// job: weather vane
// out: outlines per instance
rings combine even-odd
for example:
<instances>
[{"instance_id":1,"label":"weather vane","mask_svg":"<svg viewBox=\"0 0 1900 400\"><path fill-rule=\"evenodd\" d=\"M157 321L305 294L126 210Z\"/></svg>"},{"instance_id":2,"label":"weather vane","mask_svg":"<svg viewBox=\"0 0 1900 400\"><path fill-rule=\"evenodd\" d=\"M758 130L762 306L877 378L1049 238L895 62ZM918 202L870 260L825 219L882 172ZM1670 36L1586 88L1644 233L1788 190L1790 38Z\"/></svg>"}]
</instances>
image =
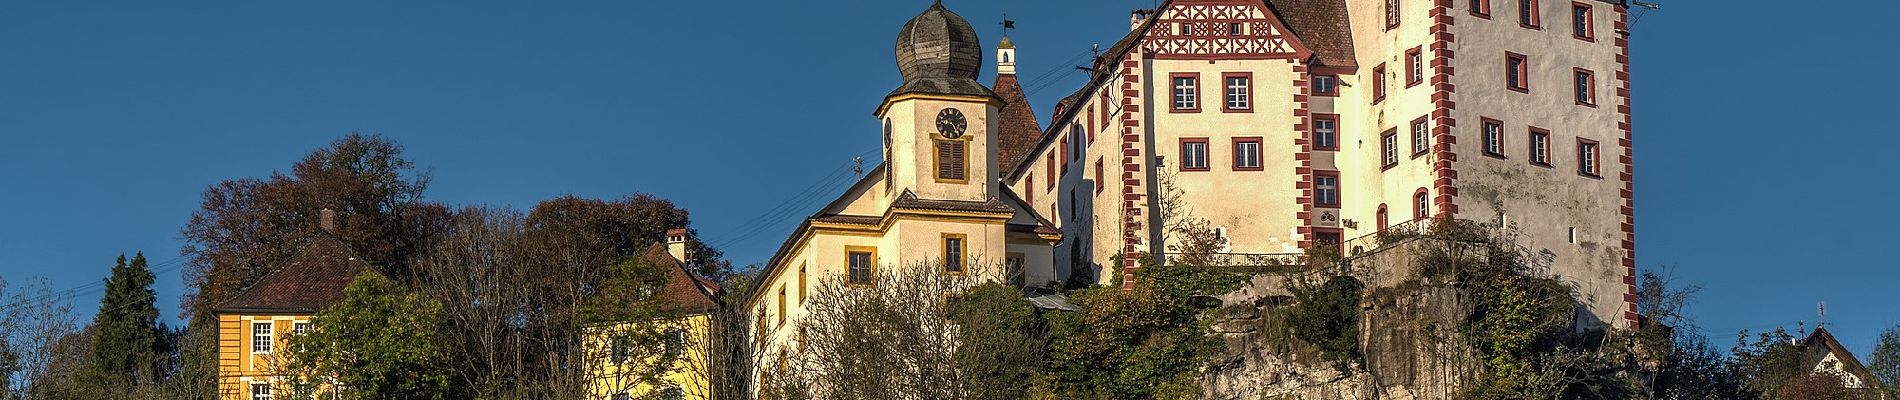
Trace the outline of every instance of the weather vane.
<instances>
[{"instance_id":1,"label":"weather vane","mask_svg":"<svg viewBox=\"0 0 1900 400\"><path fill-rule=\"evenodd\" d=\"M1006 13L1004 13L1002 22L1000 24L1003 29L1003 36L1007 36L1010 29L1015 28L1015 21L1009 19Z\"/></svg>"}]
</instances>

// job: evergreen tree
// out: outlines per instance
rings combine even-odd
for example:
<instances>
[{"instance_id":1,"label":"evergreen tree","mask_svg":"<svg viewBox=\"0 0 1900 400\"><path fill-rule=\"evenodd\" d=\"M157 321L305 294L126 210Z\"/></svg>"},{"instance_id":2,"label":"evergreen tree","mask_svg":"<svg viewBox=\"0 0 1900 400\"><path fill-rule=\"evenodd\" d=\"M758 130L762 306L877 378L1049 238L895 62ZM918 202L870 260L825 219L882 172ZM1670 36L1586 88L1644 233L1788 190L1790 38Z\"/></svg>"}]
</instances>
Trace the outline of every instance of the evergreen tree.
<instances>
[{"instance_id":1,"label":"evergreen tree","mask_svg":"<svg viewBox=\"0 0 1900 400\"><path fill-rule=\"evenodd\" d=\"M93 369L103 378L124 383L145 384L156 382L162 335L158 320L158 311L155 305L156 296L152 287L156 276L148 269L145 257L140 252L129 262L121 253L106 283L105 292L93 324L97 333L96 345L93 349Z\"/></svg>"}]
</instances>

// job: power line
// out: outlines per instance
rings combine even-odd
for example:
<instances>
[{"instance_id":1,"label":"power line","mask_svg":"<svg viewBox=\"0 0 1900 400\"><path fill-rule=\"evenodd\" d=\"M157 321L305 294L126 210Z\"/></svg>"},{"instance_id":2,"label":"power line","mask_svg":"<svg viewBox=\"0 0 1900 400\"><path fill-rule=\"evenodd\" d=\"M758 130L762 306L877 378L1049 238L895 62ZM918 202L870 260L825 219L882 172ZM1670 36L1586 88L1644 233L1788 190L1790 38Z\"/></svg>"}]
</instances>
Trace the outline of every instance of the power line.
<instances>
[{"instance_id":1,"label":"power line","mask_svg":"<svg viewBox=\"0 0 1900 400\"><path fill-rule=\"evenodd\" d=\"M736 234L710 241L714 247L722 247L746 240L778 225L788 218L799 216L802 211L809 209L813 202L823 199L822 195L833 192L839 184L851 182L852 174L847 173L857 162L845 162L796 194L782 201L765 212L749 220L733 230ZM878 150L870 150L852 157L857 158L875 154Z\"/></svg>"},{"instance_id":2,"label":"power line","mask_svg":"<svg viewBox=\"0 0 1900 400\"><path fill-rule=\"evenodd\" d=\"M4 306L0 306L0 310L9 310L29 304L51 301L63 301L103 292L107 279L100 279L94 282L15 301ZM186 264L182 255L171 259L154 264L148 264L148 268L153 274L155 278L180 269Z\"/></svg>"}]
</instances>

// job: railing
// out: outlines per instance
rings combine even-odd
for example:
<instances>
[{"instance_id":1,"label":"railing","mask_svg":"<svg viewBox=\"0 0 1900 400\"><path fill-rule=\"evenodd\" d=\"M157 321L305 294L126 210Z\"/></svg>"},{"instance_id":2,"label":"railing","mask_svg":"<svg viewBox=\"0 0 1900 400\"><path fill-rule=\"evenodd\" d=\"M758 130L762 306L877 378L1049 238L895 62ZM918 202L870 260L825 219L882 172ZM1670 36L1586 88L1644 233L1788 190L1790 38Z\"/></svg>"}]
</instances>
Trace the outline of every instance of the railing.
<instances>
[{"instance_id":1,"label":"railing","mask_svg":"<svg viewBox=\"0 0 1900 400\"><path fill-rule=\"evenodd\" d=\"M1373 233L1347 240L1339 245L1346 257L1354 257L1379 250L1383 248L1416 238L1435 234L1434 227L1452 227L1446 224L1455 224L1461 226L1472 226L1476 223L1469 220L1441 218L1421 218L1389 226Z\"/></svg>"},{"instance_id":2,"label":"railing","mask_svg":"<svg viewBox=\"0 0 1900 400\"><path fill-rule=\"evenodd\" d=\"M1289 267L1303 267L1307 265L1307 255L1299 253L1211 253L1201 254L1167 253L1166 258L1169 265L1182 264L1187 264L1212 267L1253 267L1260 268Z\"/></svg>"}]
</instances>

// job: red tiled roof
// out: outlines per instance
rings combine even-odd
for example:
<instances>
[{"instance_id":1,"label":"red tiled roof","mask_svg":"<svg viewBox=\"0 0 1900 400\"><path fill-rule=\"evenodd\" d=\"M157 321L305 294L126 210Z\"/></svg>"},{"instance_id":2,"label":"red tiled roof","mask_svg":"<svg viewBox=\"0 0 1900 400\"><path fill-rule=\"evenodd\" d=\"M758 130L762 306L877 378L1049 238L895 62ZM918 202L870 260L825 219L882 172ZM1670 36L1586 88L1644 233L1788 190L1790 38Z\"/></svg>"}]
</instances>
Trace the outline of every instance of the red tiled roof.
<instances>
[{"instance_id":1,"label":"red tiled roof","mask_svg":"<svg viewBox=\"0 0 1900 400\"><path fill-rule=\"evenodd\" d=\"M998 74L992 88L1005 103L998 113L999 165L1007 168L1016 166L1032 151L1042 132L1032 108L1015 74Z\"/></svg>"},{"instance_id":2,"label":"red tiled roof","mask_svg":"<svg viewBox=\"0 0 1900 400\"><path fill-rule=\"evenodd\" d=\"M360 274L371 269L370 265L359 257L344 243L327 235L320 235L305 247L302 252L233 298L218 306L214 311L218 313L269 313L312 314L342 300L345 288Z\"/></svg>"},{"instance_id":3,"label":"red tiled roof","mask_svg":"<svg viewBox=\"0 0 1900 400\"><path fill-rule=\"evenodd\" d=\"M691 272L681 263L670 255L665 244L654 244L642 256L655 265L666 269L668 274L665 286L661 295L667 309L690 313L701 313L713 310L719 306L717 298L722 292L721 288L709 280Z\"/></svg>"},{"instance_id":4,"label":"red tiled roof","mask_svg":"<svg viewBox=\"0 0 1900 400\"><path fill-rule=\"evenodd\" d=\"M1317 64L1335 67L1357 67L1345 0L1267 0L1266 4L1307 48L1311 49Z\"/></svg>"}]
</instances>

